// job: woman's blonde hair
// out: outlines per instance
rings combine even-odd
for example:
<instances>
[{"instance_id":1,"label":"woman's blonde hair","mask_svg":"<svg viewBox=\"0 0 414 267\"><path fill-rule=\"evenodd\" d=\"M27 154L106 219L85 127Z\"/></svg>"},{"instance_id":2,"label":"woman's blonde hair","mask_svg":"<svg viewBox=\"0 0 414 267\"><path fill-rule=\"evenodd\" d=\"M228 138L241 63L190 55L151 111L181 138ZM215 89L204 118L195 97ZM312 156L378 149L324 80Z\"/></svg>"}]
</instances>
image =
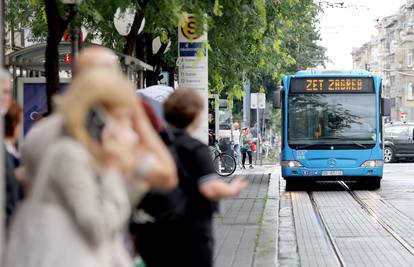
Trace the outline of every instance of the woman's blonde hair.
<instances>
[{"instance_id":1,"label":"woman's blonde hair","mask_svg":"<svg viewBox=\"0 0 414 267\"><path fill-rule=\"evenodd\" d=\"M79 73L72 81L66 93L62 96L56 99L59 112L63 115L64 127L65 132L85 145L92 153L96 158L101 159L105 156L101 147L89 134L86 128L86 123L87 117L92 107L100 105L106 110L111 110L118 107L125 107L130 109L133 122L136 123L137 107L138 104L132 83L120 73L115 72L105 69L95 69Z\"/></svg>"}]
</instances>

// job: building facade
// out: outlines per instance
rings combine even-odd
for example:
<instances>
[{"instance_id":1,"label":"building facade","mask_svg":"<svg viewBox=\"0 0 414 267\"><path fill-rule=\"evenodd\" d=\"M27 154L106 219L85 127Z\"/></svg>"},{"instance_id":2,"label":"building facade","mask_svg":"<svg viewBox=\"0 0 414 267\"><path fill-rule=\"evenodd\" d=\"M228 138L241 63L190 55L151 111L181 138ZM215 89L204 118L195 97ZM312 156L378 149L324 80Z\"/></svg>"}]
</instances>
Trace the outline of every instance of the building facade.
<instances>
[{"instance_id":1,"label":"building facade","mask_svg":"<svg viewBox=\"0 0 414 267\"><path fill-rule=\"evenodd\" d=\"M352 51L353 63L353 68L358 68L365 69L380 75L383 79L383 96L391 99L392 108L391 121L414 121L414 64L413 60L414 52L414 0L410 0L399 9L398 13L379 20L377 26L378 34L360 48L356 48Z\"/></svg>"}]
</instances>

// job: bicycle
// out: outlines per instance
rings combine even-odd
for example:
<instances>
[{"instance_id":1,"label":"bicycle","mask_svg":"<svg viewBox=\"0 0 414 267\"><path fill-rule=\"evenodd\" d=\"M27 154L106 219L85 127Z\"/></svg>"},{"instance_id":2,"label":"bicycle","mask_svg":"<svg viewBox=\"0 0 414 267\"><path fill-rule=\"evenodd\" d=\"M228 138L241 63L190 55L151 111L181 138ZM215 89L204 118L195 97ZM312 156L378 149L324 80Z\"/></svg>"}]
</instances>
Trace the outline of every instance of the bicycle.
<instances>
[{"instance_id":1,"label":"bicycle","mask_svg":"<svg viewBox=\"0 0 414 267\"><path fill-rule=\"evenodd\" d=\"M223 177L229 176L235 172L237 166L236 161L236 159L232 156L228 154L222 152L219 146L217 141L214 141L214 145L212 146L211 147L213 159L214 167L215 165L215 170L217 174Z\"/></svg>"}]
</instances>

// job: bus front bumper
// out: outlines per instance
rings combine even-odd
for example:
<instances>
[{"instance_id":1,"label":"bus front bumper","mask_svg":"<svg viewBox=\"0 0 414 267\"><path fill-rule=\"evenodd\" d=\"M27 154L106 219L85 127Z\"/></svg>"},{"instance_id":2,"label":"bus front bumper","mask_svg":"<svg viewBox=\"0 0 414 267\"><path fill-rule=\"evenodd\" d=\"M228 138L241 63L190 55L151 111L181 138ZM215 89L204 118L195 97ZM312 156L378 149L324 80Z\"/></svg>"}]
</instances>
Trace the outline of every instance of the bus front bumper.
<instances>
[{"instance_id":1,"label":"bus front bumper","mask_svg":"<svg viewBox=\"0 0 414 267\"><path fill-rule=\"evenodd\" d=\"M285 179L288 178L302 178L305 180L354 180L358 179L362 177L382 177L383 173L383 166L379 167L366 167L344 168L317 168L295 167L282 167L282 175Z\"/></svg>"}]
</instances>

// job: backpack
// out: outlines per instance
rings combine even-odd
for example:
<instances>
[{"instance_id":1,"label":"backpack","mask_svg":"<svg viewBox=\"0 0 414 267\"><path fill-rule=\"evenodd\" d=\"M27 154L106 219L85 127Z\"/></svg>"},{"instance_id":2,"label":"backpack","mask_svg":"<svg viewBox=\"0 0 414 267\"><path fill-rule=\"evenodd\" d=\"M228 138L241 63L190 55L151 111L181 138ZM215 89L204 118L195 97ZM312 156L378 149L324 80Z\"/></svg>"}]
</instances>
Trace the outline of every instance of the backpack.
<instances>
[{"instance_id":1,"label":"backpack","mask_svg":"<svg viewBox=\"0 0 414 267\"><path fill-rule=\"evenodd\" d=\"M181 219L186 212L187 200L186 196L182 190L179 183L173 190L166 192L149 191L138 205L133 213L131 220L132 228L135 224L158 223L170 223ZM188 178L188 174L180 160L179 153L175 141L174 135L170 130L166 129L161 133L161 137L166 145L175 161L178 175L180 182Z\"/></svg>"}]
</instances>

